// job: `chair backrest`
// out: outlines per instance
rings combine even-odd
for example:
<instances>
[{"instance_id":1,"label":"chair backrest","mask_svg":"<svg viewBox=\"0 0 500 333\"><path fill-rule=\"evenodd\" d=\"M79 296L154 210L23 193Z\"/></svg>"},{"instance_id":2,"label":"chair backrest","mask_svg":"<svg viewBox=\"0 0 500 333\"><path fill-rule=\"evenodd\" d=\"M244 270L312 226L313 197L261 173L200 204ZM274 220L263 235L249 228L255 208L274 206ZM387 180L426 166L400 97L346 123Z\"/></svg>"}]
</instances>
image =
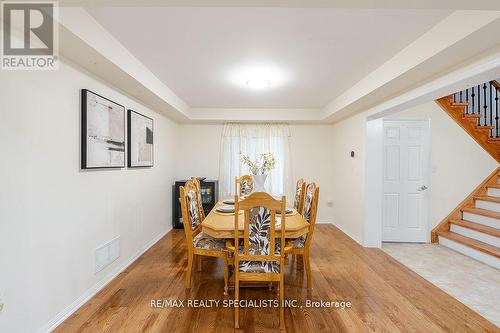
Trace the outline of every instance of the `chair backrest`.
<instances>
[{"instance_id":1,"label":"chair backrest","mask_svg":"<svg viewBox=\"0 0 500 333\"><path fill-rule=\"evenodd\" d=\"M205 212L203 206L201 194L201 186L200 182L196 177L192 177L191 180L196 187L198 195L198 204L200 212L200 217L202 222L205 218Z\"/></svg>"},{"instance_id":2,"label":"chair backrest","mask_svg":"<svg viewBox=\"0 0 500 333\"><path fill-rule=\"evenodd\" d=\"M305 188L305 195L302 215L306 221L310 224L308 233L306 237L306 246L308 246L311 242L315 226L317 210L317 207L319 199L319 189L314 182L308 184Z\"/></svg>"},{"instance_id":3,"label":"chair backrest","mask_svg":"<svg viewBox=\"0 0 500 333\"><path fill-rule=\"evenodd\" d=\"M252 193L254 188L254 184L252 176L248 175L244 175L238 178L235 178L235 195L240 196L248 196Z\"/></svg>"},{"instance_id":4,"label":"chair backrest","mask_svg":"<svg viewBox=\"0 0 500 333\"><path fill-rule=\"evenodd\" d=\"M294 207L298 212L300 215L302 212L304 203L305 193L305 182L303 178L302 178L297 181L296 185L296 189L294 203Z\"/></svg>"},{"instance_id":5,"label":"chair backrest","mask_svg":"<svg viewBox=\"0 0 500 333\"><path fill-rule=\"evenodd\" d=\"M247 261L264 262L264 265L274 262L284 260L284 251L280 251L280 254L275 254L276 244L275 234L277 217L276 216L276 211L285 212L286 204L286 197L282 196L282 200L277 200L268 194L263 192L255 192L245 199L241 201L235 195L235 211L244 210L244 224L242 231L239 227L239 214L235 214L235 244L239 244L240 232L243 231L243 248L242 252L235 250L235 270L238 270L240 261ZM285 231L286 219L286 214L281 215L281 230ZM285 233L281 231L281 246L284 247L285 241Z\"/></svg>"},{"instance_id":6,"label":"chair backrest","mask_svg":"<svg viewBox=\"0 0 500 333\"><path fill-rule=\"evenodd\" d=\"M182 216L183 224L186 236L188 242L188 246L192 246L192 240L194 236L198 234L201 230L201 223L200 210L198 202L198 197L197 188L195 184L191 181L187 181L184 186L179 187Z\"/></svg>"}]
</instances>

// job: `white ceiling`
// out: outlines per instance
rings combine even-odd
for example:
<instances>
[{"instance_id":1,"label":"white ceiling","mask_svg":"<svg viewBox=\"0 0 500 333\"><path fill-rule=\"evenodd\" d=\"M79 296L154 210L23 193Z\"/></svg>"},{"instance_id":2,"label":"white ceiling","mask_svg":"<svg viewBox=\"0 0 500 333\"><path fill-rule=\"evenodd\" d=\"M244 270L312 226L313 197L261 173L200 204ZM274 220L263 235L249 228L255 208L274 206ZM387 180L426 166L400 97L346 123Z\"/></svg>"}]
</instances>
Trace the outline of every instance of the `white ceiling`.
<instances>
[{"instance_id":1,"label":"white ceiling","mask_svg":"<svg viewBox=\"0 0 500 333\"><path fill-rule=\"evenodd\" d=\"M86 8L89 13L162 81L191 107L198 108L322 108L452 12L445 10L414 10L307 8L197 8L159 7L93 7ZM253 91L233 84L228 76L237 68L256 63L278 67L287 74L288 80L281 85L265 91Z\"/></svg>"}]
</instances>

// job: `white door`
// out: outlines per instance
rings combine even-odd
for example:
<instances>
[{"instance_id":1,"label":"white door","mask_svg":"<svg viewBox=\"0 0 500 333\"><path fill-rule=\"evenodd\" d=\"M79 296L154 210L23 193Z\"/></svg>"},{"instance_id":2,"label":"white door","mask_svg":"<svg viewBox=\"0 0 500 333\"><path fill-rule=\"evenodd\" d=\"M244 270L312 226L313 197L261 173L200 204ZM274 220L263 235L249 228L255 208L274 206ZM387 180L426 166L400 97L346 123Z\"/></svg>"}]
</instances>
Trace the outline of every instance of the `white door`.
<instances>
[{"instance_id":1,"label":"white door","mask_svg":"<svg viewBox=\"0 0 500 333\"><path fill-rule=\"evenodd\" d=\"M428 217L428 193L427 189L428 171L429 141L430 129L428 120L384 120L383 141L383 198L382 217L383 223L382 240L397 242L427 242L429 238Z\"/></svg>"}]
</instances>

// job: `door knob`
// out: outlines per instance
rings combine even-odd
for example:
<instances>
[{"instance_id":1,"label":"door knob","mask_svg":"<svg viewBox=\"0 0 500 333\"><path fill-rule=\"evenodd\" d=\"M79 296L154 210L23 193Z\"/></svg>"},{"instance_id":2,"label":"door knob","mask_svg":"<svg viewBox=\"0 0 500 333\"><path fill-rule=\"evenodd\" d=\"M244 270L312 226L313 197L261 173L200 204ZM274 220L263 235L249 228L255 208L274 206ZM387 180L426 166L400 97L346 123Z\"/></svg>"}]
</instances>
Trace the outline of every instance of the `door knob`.
<instances>
[{"instance_id":1,"label":"door knob","mask_svg":"<svg viewBox=\"0 0 500 333\"><path fill-rule=\"evenodd\" d=\"M422 191L423 191L427 189L428 187L425 185L423 185L417 190Z\"/></svg>"}]
</instances>

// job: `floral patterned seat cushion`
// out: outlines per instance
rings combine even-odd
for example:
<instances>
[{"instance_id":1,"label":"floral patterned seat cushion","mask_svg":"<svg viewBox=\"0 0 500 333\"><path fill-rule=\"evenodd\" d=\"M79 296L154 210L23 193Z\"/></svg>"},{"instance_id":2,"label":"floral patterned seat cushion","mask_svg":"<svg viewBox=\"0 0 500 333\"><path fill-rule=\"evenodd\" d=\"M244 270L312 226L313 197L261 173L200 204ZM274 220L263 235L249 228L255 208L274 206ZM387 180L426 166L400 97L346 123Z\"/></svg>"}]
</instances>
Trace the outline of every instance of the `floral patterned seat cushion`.
<instances>
[{"instance_id":1,"label":"floral patterned seat cushion","mask_svg":"<svg viewBox=\"0 0 500 333\"><path fill-rule=\"evenodd\" d=\"M304 235L298 238L293 240L293 247L296 248L304 248L305 246L306 236Z\"/></svg>"},{"instance_id":2,"label":"floral patterned seat cushion","mask_svg":"<svg viewBox=\"0 0 500 333\"><path fill-rule=\"evenodd\" d=\"M314 186L308 186L306 190L306 193L304 203L303 213L304 219L308 222L310 221L310 217L312 205L313 198L314 192Z\"/></svg>"},{"instance_id":3,"label":"floral patterned seat cushion","mask_svg":"<svg viewBox=\"0 0 500 333\"><path fill-rule=\"evenodd\" d=\"M308 222L310 222L310 218L312 206L313 197L315 188L314 186L307 186L306 191L306 193L304 203L303 213L304 219ZM296 248L303 248L305 247L306 235L303 235L293 241L293 247Z\"/></svg>"},{"instance_id":4,"label":"floral patterned seat cushion","mask_svg":"<svg viewBox=\"0 0 500 333\"><path fill-rule=\"evenodd\" d=\"M198 234L193 238L193 245L194 247L199 249L214 250L221 250L221 251L226 249L225 244L225 240L223 239L217 239L205 234L202 232Z\"/></svg>"},{"instance_id":5,"label":"floral patterned seat cushion","mask_svg":"<svg viewBox=\"0 0 500 333\"><path fill-rule=\"evenodd\" d=\"M271 220L270 210L264 207L257 207L250 209L249 234L249 255L270 255L270 242ZM241 261L239 264L239 272L265 273L280 273L280 264L276 261ZM280 242L276 241L274 251L275 253L281 249ZM244 248L238 247L241 254Z\"/></svg>"},{"instance_id":6,"label":"floral patterned seat cushion","mask_svg":"<svg viewBox=\"0 0 500 333\"><path fill-rule=\"evenodd\" d=\"M275 253L276 255L280 255L281 247L281 241L280 239L276 239L275 242ZM242 241L239 246L239 252L242 256L244 252L244 246Z\"/></svg>"},{"instance_id":7,"label":"floral patterned seat cushion","mask_svg":"<svg viewBox=\"0 0 500 333\"><path fill-rule=\"evenodd\" d=\"M302 190L302 182L297 182L296 189L295 197L294 202L294 208L298 210L299 210L300 198Z\"/></svg>"},{"instance_id":8,"label":"floral patterned seat cushion","mask_svg":"<svg viewBox=\"0 0 500 333\"><path fill-rule=\"evenodd\" d=\"M246 179L245 179L241 181L240 186L240 195L243 196L248 196L252 193L253 189L253 181Z\"/></svg>"},{"instance_id":9,"label":"floral patterned seat cushion","mask_svg":"<svg viewBox=\"0 0 500 333\"><path fill-rule=\"evenodd\" d=\"M275 261L241 261L239 264L239 271L247 273L280 273L280 263Z\"/></svg>"},{"instance_id":10,"label":"floral patterned seat cushion","mask_svg":"<svg viewBox=\"0 0 500 333\"><path fill-rule=\"evenodd\" d=\"M197 193L194 191L189 191L186 195L188 210L189 215L191 224L191 228L194 229L198 226L201 221L198 197Z\"/></svg>"}]
</instances>

